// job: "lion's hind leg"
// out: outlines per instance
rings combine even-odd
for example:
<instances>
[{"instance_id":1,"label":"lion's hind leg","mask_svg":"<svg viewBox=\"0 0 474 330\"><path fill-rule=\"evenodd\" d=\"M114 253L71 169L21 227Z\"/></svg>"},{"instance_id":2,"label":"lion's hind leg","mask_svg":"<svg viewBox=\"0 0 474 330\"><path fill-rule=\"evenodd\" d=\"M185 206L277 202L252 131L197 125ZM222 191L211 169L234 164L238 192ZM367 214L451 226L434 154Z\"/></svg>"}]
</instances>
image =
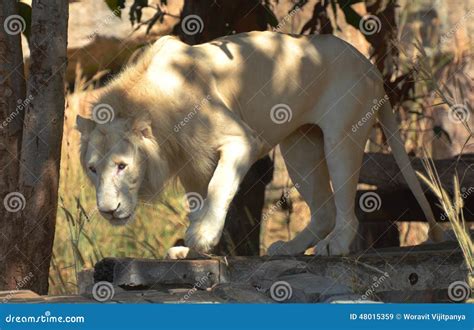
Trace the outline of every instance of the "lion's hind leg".
<instances>
[{"instance_id":1,"label":"lion's hind leg","mask_svg":"<svg viewBox=\"0 0 474 330\"><path fill-rule=\"evenodd\" d=\"M358 233L358 226L359 222L356 217L354 208L360 169L364 153L364 149L368 134L372 126L370 123L355 131L340 131L329 128L324 140L326 157L331 181L334 192L334 200L336 208L336 221L334 229L321 241L316 246L316 255L346 255L350 253L350 247L352 242Z\"/></svg>"},{"instance_id":2,"label":"lion's hind leg","mask_svg":"<svg viewBox=\"0 0 474 330\"><path fill-rule=\"evenodd\" d=\"M290 177L294 185L309 207L311 212L311 220L307 227L302 231L293 239L287 242L279 241L271 245L268 250L268 255L295 255L303 253L307 249L326 237L327 234L333 229L335 221L336 213L333 196L329 181L329 173L325 158L323 136L321 129L315 125L305 125L293 133L280 144L281 151Z\"/></svg>"}]
</instances>

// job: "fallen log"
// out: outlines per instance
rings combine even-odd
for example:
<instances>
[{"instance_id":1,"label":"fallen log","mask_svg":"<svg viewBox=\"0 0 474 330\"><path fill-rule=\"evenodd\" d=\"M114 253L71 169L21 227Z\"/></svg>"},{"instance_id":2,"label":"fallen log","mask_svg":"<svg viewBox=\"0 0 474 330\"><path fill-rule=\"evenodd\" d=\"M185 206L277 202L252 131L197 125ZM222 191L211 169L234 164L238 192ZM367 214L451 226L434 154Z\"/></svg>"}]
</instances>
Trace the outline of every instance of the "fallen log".
<instances>
[{"instance_id":1,"label":"fallen log","mask_svg":"<svg viewBox=\"0 0 474 330\"><path fill-rule=\"evenodd\" d=\"M363 160L363 164L361 169L359 182L371 185L377 186L378 190L390 191L393 190L408 190L408 186L399 169L392 154L374 153L366 153ZM452 192L453 188L453 178L457 171L459 177L461 190L474 192L474 154L466 154L459 157L455 157L447 159L434 160L434 164L436 168L443 186L448 192ZM417 171L426 174L421 158L410 157L413 168Z\"/></svg>"},{"instance_id":2,"label":"fallen log","mask_svg":"<svg viewBox=\"0 0 474 330\"><path fill-rule=\"evenodd\" d=\"M323 257L311 256L289 257L218 257L206 260L183 260L171 261L122 258L108 258L95 265L94 281L107 281L126 290L148 289L161 286L190 287L201 289L212 287L221 287L224 283L236 287L243 286L248 289L255 288L255 292L267 292L277 281L284 281L292 286L295 302L310 302L322 301L330 296L345 293L347 288L354 294L358 295L364 300L381 300L387 302L436 302L449 301L448 289L451 284L460 281L464 283L468 281L469 272L466 268L462 253L455 242L403 248L380 249L344 257ZM203 276L212 280L201 287ZM335 292L329 294L328 287L336 288ZM323 288L315 287L322 284Z\"/></svg>"},{"instance_id":3,"label":"fallen log","mask_svg":"<svg viewBox=\"0 0 474 330\"><path fill-rule=\"evenodd\" d=\"M356 208L356 214L359 220L363 223L373 223L403 221L421 221L425 222L426 218L421 208L410 190L398 190L389 191L384 189L380 190L361 190L357 192L355 204ZM449 220L445 212L439 205L439 200L428 190L425 194L430 204L436 219L439 222L448 222ZM465 196L463 213L466 221L474 221L474 193ZM372 199L372 202L367 202L368 197Z\"/></svg>"}]
</instances>

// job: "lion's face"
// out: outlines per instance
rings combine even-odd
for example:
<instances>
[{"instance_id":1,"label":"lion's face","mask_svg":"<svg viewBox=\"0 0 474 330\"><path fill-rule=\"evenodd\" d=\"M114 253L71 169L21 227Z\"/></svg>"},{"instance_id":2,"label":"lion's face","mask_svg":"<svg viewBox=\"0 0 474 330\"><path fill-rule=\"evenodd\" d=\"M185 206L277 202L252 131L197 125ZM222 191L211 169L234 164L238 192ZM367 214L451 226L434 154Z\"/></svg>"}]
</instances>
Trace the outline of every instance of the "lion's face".
<instances>
[{"instance_id":1,"label":"lion's face","mask_svg":"<svg viewBox=\"0 0 474 330\"><path fill-rule=\"evenodd\" d=\"M138 194L146 172L147 161L145 153L137 147L140 137L131 132L125 120L114 120L112 124L102 125L96 125L90 120L78 117L78 127L81 132L81 162L89 178L95 186L97 206L101 215L114 225L123 225L133 220L138 201Z\"/></svg>"}]
</instances>

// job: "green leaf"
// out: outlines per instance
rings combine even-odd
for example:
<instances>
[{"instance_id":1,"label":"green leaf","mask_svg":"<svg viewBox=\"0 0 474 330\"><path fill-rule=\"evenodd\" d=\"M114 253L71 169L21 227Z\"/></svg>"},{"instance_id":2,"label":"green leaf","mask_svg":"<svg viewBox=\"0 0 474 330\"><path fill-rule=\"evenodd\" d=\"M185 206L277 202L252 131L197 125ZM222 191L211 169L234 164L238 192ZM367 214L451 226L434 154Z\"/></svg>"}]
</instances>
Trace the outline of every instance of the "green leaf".
<instances>
[{"instance_id":1,"label":"green leaf","mask_svg":"<svg viewBox=\"0 0 474 330\"><path fill-rule=\"evenodd\" d=\"M25 23L25 29L23 32L24 36L29 40L31 32L31 15L32 11L31 6L27 4L22 2L18 2L18 5L19 15L24 19Z\"/></svg>"}]
</instances>

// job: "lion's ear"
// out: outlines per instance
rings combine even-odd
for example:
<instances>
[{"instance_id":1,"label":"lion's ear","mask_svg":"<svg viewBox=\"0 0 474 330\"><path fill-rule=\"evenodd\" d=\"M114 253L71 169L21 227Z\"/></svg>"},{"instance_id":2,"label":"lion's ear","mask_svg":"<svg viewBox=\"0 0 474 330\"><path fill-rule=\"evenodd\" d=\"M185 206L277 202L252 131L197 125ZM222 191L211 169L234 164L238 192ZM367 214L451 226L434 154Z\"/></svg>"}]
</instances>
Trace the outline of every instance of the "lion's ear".
<instances>
[{"instance_id":1,"label":"lion's ear","mask_svg":"<svg viewBox=\"0 0 474 330\"><path fill-rule=\"evenodd\" d=\"M137 135L141 138L146 138L150 139L154 137L153 136L151 125L151 120L147 118L137 118L139 119L135 119L132 125L132 132Z\"/></svg>"},{"instance_id":2,"label":"lion's ear","mask_svg":"<svg viewBox=\"0 0 474 330\"><path fill-rule=\"evenodd\" d=\"M77 115L76 120L76 127L82 135L87 135L93 130L95 126L95 122L93 120Z\"/></svg>"}]
</instances>

